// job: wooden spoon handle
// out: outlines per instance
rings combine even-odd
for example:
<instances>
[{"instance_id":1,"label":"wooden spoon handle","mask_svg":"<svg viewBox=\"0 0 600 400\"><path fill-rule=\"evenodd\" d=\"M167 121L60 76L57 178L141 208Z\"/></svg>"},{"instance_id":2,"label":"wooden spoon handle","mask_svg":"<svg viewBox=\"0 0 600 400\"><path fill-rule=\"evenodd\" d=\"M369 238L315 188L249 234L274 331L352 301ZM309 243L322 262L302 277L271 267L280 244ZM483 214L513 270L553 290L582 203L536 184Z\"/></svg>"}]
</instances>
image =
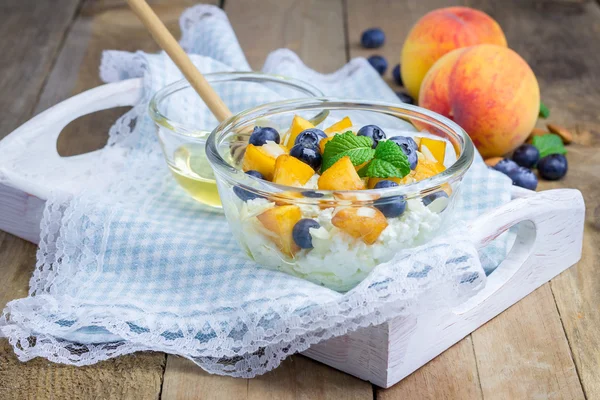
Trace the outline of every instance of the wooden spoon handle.
<instances>
[{"instance_id":1,"label":"wooden spoon handle","mask_svg":"<svg viewBox=\"0 0 600 400\"><path fill-rule=\"evenodd\" d=\"M143 0L126 0L130 7L143 23L159 46L167 53L191 85L199 95L220 123L232 116L231 112L223 101L192 62L188 56L148 4Z\"/></svg>"}]
</instances>

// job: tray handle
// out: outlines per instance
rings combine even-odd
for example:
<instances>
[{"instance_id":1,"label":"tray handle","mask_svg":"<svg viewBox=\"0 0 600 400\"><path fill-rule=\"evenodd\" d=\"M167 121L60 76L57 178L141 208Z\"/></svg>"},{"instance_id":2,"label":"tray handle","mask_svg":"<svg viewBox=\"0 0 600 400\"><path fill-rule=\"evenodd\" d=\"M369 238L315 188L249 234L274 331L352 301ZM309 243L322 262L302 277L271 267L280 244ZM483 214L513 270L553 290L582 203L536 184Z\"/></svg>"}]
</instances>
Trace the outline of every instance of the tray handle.
<instances>
[{"instance_id":1,"label":"tray handle","mask_svg":"<svg viewBox=\"0 0 600 400\"><path fill-rule=\"evenodd\" d=\"M488 298L508 283L516 275L522 276L523 268L531 268L531 274L535 274L536 268L552 267L550 263L572 265L580 258L581 248L577 254L559 251L564 244L582 242L585 207L581 193L574 189L558 189L529 194L520 191L521 196L500 207L486 213L470 223L469 228L472 240L479 249L483 247L515 225L519 224L515 241L505 260L490 274L485 288L467 301L453 310L455 314L463 314L476 311L477 308L483 306Z\"/></svg>"},{"instance_id":2,"label":"tray handle","mask_svg":"<svg viewBox=\"0 0 600 400\"><path fill-rule=\"evenodd\" d=\"M123 106L133 106L139 101L142 91L142 80L138 78L103 85L83 92L56 105L39 114L15 130L0 142L0 151L9 150L21 153L25 148L32 159L42 159L58 163L68 162L69 157L61 157L58 153L56 143L61 132L67 124L80 117L98 111Z\"/></svg>"}]
</instances>

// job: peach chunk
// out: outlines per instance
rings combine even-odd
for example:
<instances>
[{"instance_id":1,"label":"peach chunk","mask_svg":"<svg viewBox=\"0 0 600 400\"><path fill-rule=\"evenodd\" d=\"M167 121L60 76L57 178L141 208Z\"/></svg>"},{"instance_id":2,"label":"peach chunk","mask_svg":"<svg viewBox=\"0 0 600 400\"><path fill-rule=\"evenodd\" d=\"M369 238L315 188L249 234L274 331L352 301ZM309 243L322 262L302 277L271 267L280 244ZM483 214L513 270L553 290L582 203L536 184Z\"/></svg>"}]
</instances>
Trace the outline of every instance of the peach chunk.
<instances>
[{"instance_id":1,"label":"peach chunk","mask_svg":"<svg viewBox=\"0 0 600 400\"><path fill-rule=\"evenodd\" d=\"M439 162L443 164L445 159L446 142L442 140L438 140L430 138L424 137L420 139L419 147L419 151L422 153L429 151L433 157ZM428 150L424 150L425 147Z\"/></svg>"},{"instance_id":2,"label":"peach chunk","mask_svg":"<svg viewBox=\"0 0 600 400\"><path fill-rule=\"evenodd\" d=\"M416 100L420 97L421 84L427 72L437 60L454 49L467 47L482 44L492 44L507 47L506 38L499 24L488 15L481 11L466 7L448 7L434 10L425 15L413 26L404 43L400 58L402 80L409 94Z\"/></svg>"},{"instance_id":3,"label":"peach chunk","mask_svg":"<svg viewBox=\"0 0 600 400\"><path fill-rule=\"evenodd\" d=\"M326 144L333 139L335 135L333 135L331 136L320 140L319 145L321 153L322 154L324 153Z\"/></svg>"},{"instance_id":4,"label":"peach chunk","mask_svg":"<svg viewBox=\"0 0 600 400\"><path fill-rule=\"evenodd\" d=\"M242 164L243 171L254 170L260 172L268 181L272 180L275 168L276 159L279 155L288 153L287 149L283 146L273 143L260 146L255 146L251 144L248 145L245 152Z\"/></svg>"},{"instance_id":5,"label":"peach chunk","mask_svg":"<svg viewBox=\"0 0 600 400\"><path fill-rule=\"evenodd\" d=\"M276 160L272 182L283 185L292 186L302 186L316 173L310 166L296 158L286 154L284 154L279 156Z\"/></svg>"},{"instance_id":6,"label":"peach chunk","mask_svg":"<svg viewBox=\"0 0 600 400\"><path fill-rule=\"evenodd\" d=\"M266 229L272 232L275 235L269 237L283 253L291 257L301 248L293 241L292 230L296 223L302 218L302 214L300 208L294 205L284 205L271 208L258 215L257 218Z\"/></svg>"},{"instance_id":7,"label":"peach chunk","mask_svg":"<svg viewBox=\"0 0 600 400\"><path fill-rule=\"evenodd\" d=\"M296 139L299 134L303 131L307 129L314 128L313 124L307 120L297 115L295 115L292 122L289 132L285 137L282 143L287 147L291 149L294 145Z\"/></svg>"},{"instance_id":8,"label":"peach chunk","mask_svg":"<svg viewBox=\"0 0 600 400\"><path fill-rule=\"evenodd\" d=\"M530 134L538 118L540 106L540 92L537 80L533 72L526 62L514 51L506 47L484 44L455 50L440 58L431 68L423 80L419 100L420 106L450 118L467 132L482 156L486 158L501 156L512 151L523 143Z\"/></svg>"},{"instance_id":9,"label":"peach chunk","mask_svg":"<svg viewBox=\"0 0 600 400\"><path fill-rule=\"evenodd\" d=\"M322 190L362 190L365 188L365 184L356 171L349 157L345 156L336 162L324 172L321 175L318 180L318 188Z\"/></svg>"},{"instance_id":10,"label":"peach chunk","mask_svg":"<svg viewBox=\"0 0 600 400\"><path fill-rule=\"evenodd\" d=\"M373 244L377 240L381 233L388 225L386 218L379 210L373 207L346 207L336 212L331 221L333 225L349 234L350 236L360 239L367 244Z\"/></svg>"},{"instance_id":11,"label":"peach chunk","mask_svg":"<svg viewBox=\"0 0 600 400\"><path fill-rule=\"evenodd\" d=\"M352 122L349 117L344 117L343 119L332 125L324 130L324 131L328 136L332 136L335 133L344 133L346 129L352 127Z\"/></svg>"},{"instance_id":12,"label":"peach chunk","mask_svg":"<svg viewBox=\"0 0 600 400\"><path fill-rule=\"evenodd\" d=\"M413 178L419 181L426 179L444 171L446 167L441 163L421 158L418 163L415 169L412 174Z\"/></svg>"}]
</instances>

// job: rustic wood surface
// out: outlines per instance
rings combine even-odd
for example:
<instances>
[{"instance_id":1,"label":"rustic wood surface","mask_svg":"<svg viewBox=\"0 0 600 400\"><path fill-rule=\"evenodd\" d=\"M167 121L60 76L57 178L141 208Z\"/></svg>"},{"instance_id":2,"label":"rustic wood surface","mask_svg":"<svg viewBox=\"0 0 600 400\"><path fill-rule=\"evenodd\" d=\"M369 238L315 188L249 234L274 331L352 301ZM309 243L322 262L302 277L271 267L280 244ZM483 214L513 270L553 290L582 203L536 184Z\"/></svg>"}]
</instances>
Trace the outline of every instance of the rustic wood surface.
<instances>
[{"instance_id":1,"label":"rustic wood surface","mask_svg":"<svg viewBox=\"0 0 600 400\"><path fill-rule=\"evenodd\" d=\"M504 29L510 46L528 61L539 79L543 101L551 108L551 121L569 128L575 133L575 143L569 147L569 172L564 181L540 184L541 188L572 187L582 190L587 208L583 256L581 261L390 389L384 390L301 356L293 356L269 374L250 380L207 375L188 360L157 353L139 353L82 368L53 364L41 358L20 364L4 339L0 346L0 399L44 398L283 399L291 398L314 399L415 399L600 398L600 275L596 272L600 258L600 111L600 5L592 1L555 0L551 1L438 0L376 1L348 0L294 1L228 0L214 3L224 7L253 69L260 69L267 53L284 46L296 51L309 66L323 72L332 72L352 57L383 54L392 67L397 63L402 43L412 24L428 10L453 4L463 4L482 9L494 17ZM0 6L0 105L0 138L38 112L74 94L100 84L98 69L102 49L156 51L151 38L121 0L4 0ZM27 295L27 285L35 260L35 246L0 231L0 304ZM83 153L103 146L109 126L124 110L98 112L73 122L62 133L58 147L62 155ZM151 5L177 36L177 20L182 10L196 2L189 0L155 0ZM358 44L361 31L372 26L381 26L387 34L386 46L377 50L363 50ZM389 70L385 78L397 90L391 79Z\"/></svg>"}]
</instances>

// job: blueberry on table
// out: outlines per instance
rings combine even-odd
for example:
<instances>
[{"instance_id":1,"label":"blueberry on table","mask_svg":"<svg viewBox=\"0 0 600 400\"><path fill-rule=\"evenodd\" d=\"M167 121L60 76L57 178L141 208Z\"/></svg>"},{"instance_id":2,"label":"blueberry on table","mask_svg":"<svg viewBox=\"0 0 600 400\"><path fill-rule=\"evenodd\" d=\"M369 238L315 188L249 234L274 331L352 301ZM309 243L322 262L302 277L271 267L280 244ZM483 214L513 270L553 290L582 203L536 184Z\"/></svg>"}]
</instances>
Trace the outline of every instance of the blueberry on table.
<instances>
[{"instance_id":1,"label":"blueberry on table","mask_svg":"<svg viewBox=\"0 0 600 400\"><path fill-rule=\"evenodd\" d=\"M310 128L312 129L307 129L301 132L296 138L294 144L296 145L300 144L306 147L316 147L322 139L327 138L327 136L322 130L314 128Z\"/></svg>"},{"instance_id":2,"label":"blueberry on table","mask_svg":"<svg viewBox=\"0 0 600 400\"><path fill-rule=\"evenodd\" d=\"M415 169L418 163L418 159L417 152L418 147L415 141L410 137L396 136L389 139L397 144L407 157L410 165L411 170Z\"/></svg>"},{"instance_id":3,"label":"blueberry on table","mask_svg":"<svg viewBox=\"0 0 600 400\"><path fill-rule=\"evenodd\" d=\"M552 154L547 156L540 159L537 164L539 175L543 178L547 180L556 180L560 179L566 175L568 169L568 165L567 160L565 156L561 154Z\"/></svg>"},{"instance_id":4,"label":"blueberry on table","mask_svg":"<svg viewBox=\"0 0 600 400\"><path fill-rule=\"evenodd\" d=\"M409 95L403 92L396 92L396 94L400 100L404 103L413 105L414 103L415 105L414 99Z\"/></svg>"},{"instance_id":5,"label":"blueberry on table","mask_svg":"<svg viewBox=\"0 0 600 400\"><path fill-rule=\"evenodd\" d=\"M373 55L375 56L372 56L367 59L368 61L371 65L380 75L384 74L388 66L387 60L382 56L378 55Z\"/></svg>"},{"instance_id":6,"label":"blueberry on table","mask_svg":"<svg viewBox=\"0 0 600 400\"><path fill-rule=\"evenodd\" d=\"M373 142L372 148L376 148L379 141L386 138L386 134L382 129L375 125L365 125L357 132L357 136L365 136L371 138Z\"/></svg>"},{"instance_id":7,"label":"blueberry on table","mask_svg":"<svg viewBox=\"0 0 600 400\"><path fill-rule=\"evenodd\" d=\"M306 147L301 144L295 144L290 151L290 155L309 165L313 170L317 171L321 165L322 161L322 157L319 151L318 146L310 147Z\"/></svg>"},{"instance_id":8,"label":"blueberry on table","mask_svg":"<svg viewBox=\"0 0 600 400\"><path fill-rule=\"evenodd\" d=\"M519 165L527 168L531 168L535 166L538 161L540 157L540 153L538 149L532 145L528 144L523 144L516 149L513 154L512 159Z\"/></svg>"},{"instance_id":9,"label":"blueberry on table","mask_svg":"<svg viewBox=\"0 0 600 400\"><path fill-rule=\"evenodd\" d=\"M383 213L385 217L389 218L393 218L398 217L403 214L406 208L406 199L402 196L391 196L381 199L377 200L373 203L376 208ZM374 187L374 189L379 189L395 187L399 186L398 184L392 181L387 180L383 180L378 182Z\"/></svg>"},{"instance_id":10,"label":"blueberry on table","mask_svg":"<svg viewBox=\"0 0 600 400\"><path fill-rule=\"evenodd\" d=\"M513 184L520 187L531 190L536 190L538 183L538 179L533 171L525 167L520 166L516 171L512 173Z\"/></svg>"},{"instance_id":11,"label":"blueberry on table","mask_svg":"<svg viewBox=\"0 0 600 400\"><path fill-rule=\"evenodd\" d=\"M259 195L248 190L238 186L234 186L233 189L234 192L238 198L245 202L258 198L263 198L263 196ZM250 170L245 173L248 175L258 179L264 179L264 176L259 172L254 170Z\"/></svg>"},{"instance_id":12,"label":"blueberry on table","mask_svg":"<svg viewBox=\"0 0 600 400\"><path fill-rule=\"evenodd\" d=\"M255 126L249 140L249 143L255 146L260 146L264 145L268 141L272 141L278 144L280 143L280 136L277 130L273 128L269 127L263 127Z\"/></svg>"},{"instance_id":13,"label":"blueberry on table","mask_svg":"<svg viewBox=\"0 0 600 400\"><path fill-rule=\"evenodd\" d=\"M504 158L496 164L493 168L494 169L508 176L512 179L512 175L516 172L519 167L519 165L514 162L514 161L507 158Z\"/></svg>"},{"instance_id":14,"label":"blueberry on table","mask_svg":"<svg viewBox=\"0 0 600 400\"><path fill-rule=\"evenodd\" d=\"M368 48L376 48L380 47L384 44L385 40L385 35L383 31L379 28L372 28L365 30L362 34L361 39L361 43L363 47Z\"/></svg>"},{"instance_id":15,"label":"blueberry on table","mask_svg":"<svg viewBox=\"0 0 600 400\"><path fill-rule=\"evenodd\" d=\"M404 86L403 83L400 70L400 64L398 64L393 68L392 73L392 75L395 82L400 86Z\"/></svg>"},{"instance_id":16,"label":"blueberry on table","mask_svg":"<svg viewBox=\"0 0 600 400\"><path fill-rule=\"evenodd\" d=\"M301 248L305 249L309 249L313 248L312 240L312 236L310 234L310 228L319 229L321 225L316 221L312 219L300 219L294 226L292 230L292 236L295 243Z\"/></svg>"}]
</instances>

